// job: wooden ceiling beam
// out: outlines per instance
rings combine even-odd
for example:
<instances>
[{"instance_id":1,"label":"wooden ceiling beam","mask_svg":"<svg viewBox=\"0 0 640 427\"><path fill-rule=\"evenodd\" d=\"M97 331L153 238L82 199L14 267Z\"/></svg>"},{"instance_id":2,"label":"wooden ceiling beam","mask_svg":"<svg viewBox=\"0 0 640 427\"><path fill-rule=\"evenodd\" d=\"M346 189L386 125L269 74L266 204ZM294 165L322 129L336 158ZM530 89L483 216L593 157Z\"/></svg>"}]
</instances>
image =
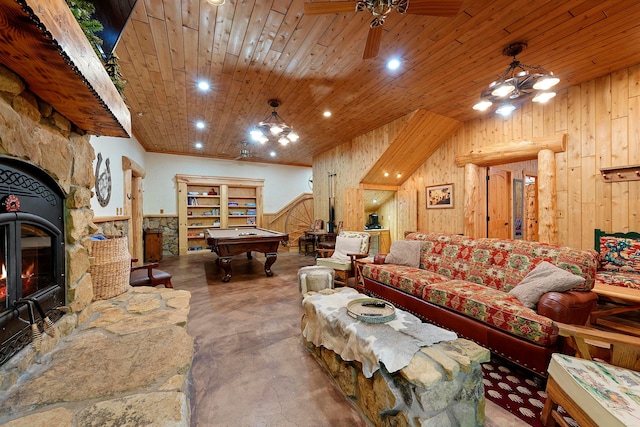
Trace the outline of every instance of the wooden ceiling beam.
<instances>
[{"instance_id":1,"label":"wooden ceiling beam","mask_svg":"<svg viewBox=\"0 0 640 427\"><path fill-rule=\"evenodd\" d=\"M92 48L64 0L0 0L0 56L3 64L21 77L32 92L49 104L79 128L91 134L124 137L129 137L131 133L131 120L129 110L110 79L104 67Z\"/></svg>"}]
</instances>

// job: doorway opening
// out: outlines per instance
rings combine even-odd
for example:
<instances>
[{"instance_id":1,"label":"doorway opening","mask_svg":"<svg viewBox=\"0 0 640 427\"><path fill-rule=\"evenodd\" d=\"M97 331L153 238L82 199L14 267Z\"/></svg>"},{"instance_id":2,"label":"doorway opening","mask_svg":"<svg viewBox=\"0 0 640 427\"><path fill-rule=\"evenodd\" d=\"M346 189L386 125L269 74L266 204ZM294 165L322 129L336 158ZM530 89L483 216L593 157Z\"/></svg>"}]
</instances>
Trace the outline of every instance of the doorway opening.
<instances>
[{"instance_id":1,"label":"doorway opening","mask_svg":"<svg viewBox=\"0 0 640 427\"><path fill-rule=\"evenodd\" d=\"M389 251L392 232L397 228L397 210L396 191L388 190L384 190L364 189L364 212L365 224L363 224L364 229L368 231L371 236L370 254L385 253Z\"/></svg>"}]
</instances>

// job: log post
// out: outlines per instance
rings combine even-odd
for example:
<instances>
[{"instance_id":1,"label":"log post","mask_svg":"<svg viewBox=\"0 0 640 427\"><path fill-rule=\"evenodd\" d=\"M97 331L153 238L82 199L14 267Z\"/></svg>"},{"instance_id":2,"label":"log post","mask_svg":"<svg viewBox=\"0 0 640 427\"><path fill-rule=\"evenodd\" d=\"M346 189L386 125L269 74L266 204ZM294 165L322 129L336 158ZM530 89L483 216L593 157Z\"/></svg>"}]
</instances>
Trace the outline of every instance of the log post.
<instances>
[{"instance_id":1,"label":"log post","mask_svg":"<svg viewBox=\"0 0 640 427\"><path fill-rule=\"evenodd\" d=\"M480 169L476 164L469 163L464 166L465 170L465 175L464 184L465 188L464 195L464 234L471 237L482 237L486 235L483 231L482 225L487 223L483 218L483 208L482 198L483 194L482 187L482 183L480 179Z\"/></svg>"},{"instance_id":2,"label":"log post","mask_svg":"<svg viewBox=\"0 0 640 427\"><path fill-rule=\"evenodd\" d=\"M556 168L555 155L552 150L546 149L538 152L538 183L539 227L539 241L545 243L557 244L558 238L556 195L556 185L555 174Z\"/></svg>"}]
</instances>

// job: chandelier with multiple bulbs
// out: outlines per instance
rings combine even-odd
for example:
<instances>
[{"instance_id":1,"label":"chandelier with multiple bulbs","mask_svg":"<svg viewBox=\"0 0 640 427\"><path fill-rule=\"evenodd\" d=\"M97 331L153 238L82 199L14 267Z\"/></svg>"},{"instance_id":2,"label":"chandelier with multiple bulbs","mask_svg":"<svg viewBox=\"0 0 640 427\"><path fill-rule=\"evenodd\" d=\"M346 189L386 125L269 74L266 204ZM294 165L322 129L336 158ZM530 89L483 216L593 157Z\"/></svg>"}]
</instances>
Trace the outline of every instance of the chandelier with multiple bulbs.
<instances>
[{"instance_id":1,"label":"chandelier with multiple bulbs","mask_svg":"<svg viewBox=\"0 0 640 427\"><path fill-rule=\"evenodd\" d=\"M541 67L522 64L516 57L528 46L523 41L507 45L503 50L503 55L513 57L512 61L506 71L504 72L481 93L480 101L472 107L476 110L485 111L495 103L500 104L495 113L506 116L517 108L511 102L516 99L533 96L532 102L545 103L557 94L549 90L561 80L554 76L552 72L548 71Z\"/></svg>"},{"instance_id":2,"label":"chandelier with multiple bulbs","mask_svg":"<svg viewBox=\"0 0 640 427\"><path fill-rule=\"evenodd\" d=\"M300 137L294 132L292 127L285 122L277 113L276 108L280 106L280 101L276 99L271 99L267 102L273 109L270 115L264 120L258 123L258 125L250 132L252 139L263 144L267 142L271 139L277 140L282 146L286 145L290 142L296 142Z\"/></svg>"}]
</instances>

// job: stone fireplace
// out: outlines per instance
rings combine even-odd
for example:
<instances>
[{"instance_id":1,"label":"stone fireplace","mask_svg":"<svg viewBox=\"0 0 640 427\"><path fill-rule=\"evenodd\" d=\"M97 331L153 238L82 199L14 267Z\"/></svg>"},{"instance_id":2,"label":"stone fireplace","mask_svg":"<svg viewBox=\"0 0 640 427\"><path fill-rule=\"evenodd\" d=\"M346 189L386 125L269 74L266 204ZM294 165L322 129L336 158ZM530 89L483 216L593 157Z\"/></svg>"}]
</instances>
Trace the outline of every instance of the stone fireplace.
<instances>
[{"instance_id":1,"label":"stone fireplace","mask_svg":"<svg viewBox=\"0 0 640 427\"><path fill-rule=\"evenodd\" d=\"M28 90L21 78L7 68L0 66L0 197L5 205L0 211L0 237L10 246L2 251L5 265L5 297L0 296L4 304L0 313L0 328L10 331L3 339L9 342L2 351L5 359L35 359L54 348L60 337L69 333L91 314L86 311L93 297L92 283L88 270L90 263L90 236L95 230L90 202L93 177L92 164L94 152L86 135L50 106ZM28 296L35 298L47 314L57 321L58 334L43 334L39 351L27 346L21 353L20 349L31 342L31 335L22 330L32 313L42 332L42 318L35 307L23 304L14 310L15 301ZM31 197L26 194L35 187L36 191L52 192L44 197ZM40 268L37 278L32 271L26 271L32 263ZM0 382L4 386L12 375L4 375ZM17 325L22 325L21 331L15 331ZM31 280L27 281L21 276L30 276ZM14 284L7 287L9 278ZM32 259L25 266L25 258ZM20 207L16 209L16 198ZM18 314L23 321L17 320Z\"/></svg>"},{"instance_id":2,"label":"stone fireplace","mask_svg":"<svg viewBox=\"0 0 640 427\"><path fill-rule=\"evenodd\" d=\"M90 317L93 288L90 273L90 236L96 232L90 203L94 178L92 163L95 155L89 141L89 134L129 138L132 131L129 111L64 0L51 0L45 3L34 0L0 0L0 19L7 24L0 32L0 166L13 168L5 175L0 175L0 201L5 203L4 209L0 208L0 240L7 244L1 254L5 265L5 295L0 312L0 330L20 317L19 324L38 323L38 330L42 332L42 317L52 316L58 319L54 329L45 330L39 348L28 346L31 337L7 332L10 347L20 340L20 347L5 352L5 363L0 369L0 385L5 388L11 385L30 363L55 348L58 342ZM32 212L33 202L44 199L27 195L26 189L13 184L8 176L14 173L32 179L56 195L55 207L49 204L44 215ZM38 272L28 271L32 262L23 263L30 256ZM24 297L32 298L38 304L25 302ZM16 210L16 200L15 195L21 207Z\"/></svg>"}]
</instances>

